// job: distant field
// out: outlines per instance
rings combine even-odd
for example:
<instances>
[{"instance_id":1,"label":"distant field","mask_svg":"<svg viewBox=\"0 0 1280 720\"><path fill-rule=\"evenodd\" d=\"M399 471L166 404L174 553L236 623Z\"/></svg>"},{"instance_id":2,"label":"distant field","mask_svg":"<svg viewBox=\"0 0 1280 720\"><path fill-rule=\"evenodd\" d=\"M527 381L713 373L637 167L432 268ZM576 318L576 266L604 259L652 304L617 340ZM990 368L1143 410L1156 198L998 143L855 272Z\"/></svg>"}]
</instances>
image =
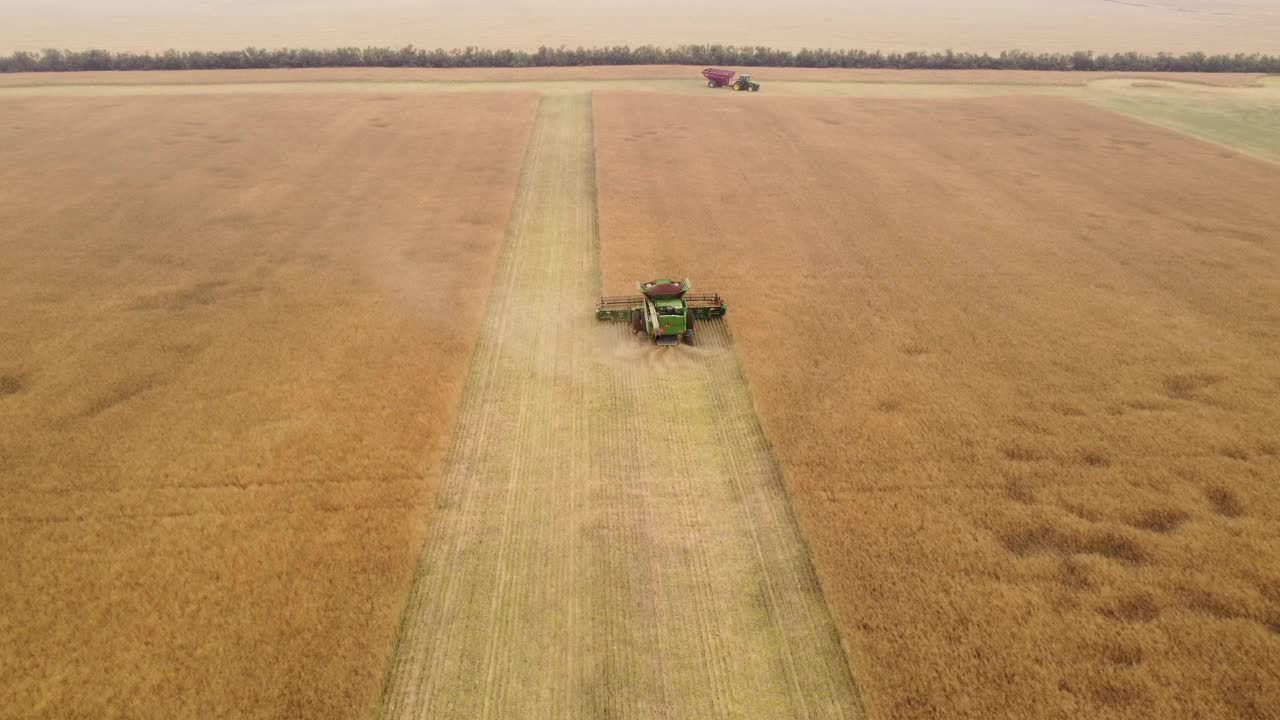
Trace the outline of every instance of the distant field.
<instances>
[{"instance_id":1,"label":"distant field","mask_svg":"<svg viewBox=\"0 0 1280 720\"><path fill-rule=\"evenodd\" d=\"M584 81L685 80L694 91L706 90L699 66L659 65L616 66L513 68L326 68L234 70L35 73L0 74L0 87L91 85L194 85L217 84L354 82L495 83ZM811 68L761 68L741 67L738 72L752 73L764 82L783 81L843 83L1020 85L1053 87L1082 85L1099 80L1118 78L1228 86L1244 86L1259 83L1259 75L1251 73L1139 73L1027 71L1019 70L918 70Z\"/></svg>"},{"instance_id":2,"label":"distant field","mask_svg":"<svg viewBox=\"0 0 1280 720\"><path fill-rule=\"evenodd\" d=\"M732 327L762 421L782 463L821 578L873 716L886 718L1267 717L1280 702L1280 509L1280 447L1272 429L1280 425L1280 172L1275 167L1069 100L1015 97L952 101L657 97L639 94L599 94L595 103L604 287L621 289L633 278L680 271L729 296Z\"/></svg>"},{"instance_id":3,"label":"distant field","mask_svg":"<svg viewBox=\"0 0 1280 720\"><path fill-rule=\"evenodd\" d=\"M555 3L502 0L471 4L336 0L320 4L298 0L229 4L180 0L163 4L141 0L47 0L38 4L0 0L0 52L47 48L104 48L114 50L217 49L288 46L297 47L396 46L518 48L700 43L717 43L786 48L812 47L863 48L871 50L1062 51L1089 49L1105 52L1141 51L1280 52L1280 12L1270 0L1193 0L1138 2L1116 0L982 0L959 5L951 0L866 0L856 3L809 0L786 3L747 0L738 3L608 0L597 2Z\"/></svg>"},{"instance_id":4,"label":"distant field","mask_svg":"<svg viewBox=\"0 0 1280 720\"><path fill-rule=\"evenodd\" d=\"M345 96L6 100L0 104L0 480L0 607L0 717L360 717L372 704L419 547L463 379L478 332L537 100L532 94L397 97Z\"/></svg>"}]
</instances>

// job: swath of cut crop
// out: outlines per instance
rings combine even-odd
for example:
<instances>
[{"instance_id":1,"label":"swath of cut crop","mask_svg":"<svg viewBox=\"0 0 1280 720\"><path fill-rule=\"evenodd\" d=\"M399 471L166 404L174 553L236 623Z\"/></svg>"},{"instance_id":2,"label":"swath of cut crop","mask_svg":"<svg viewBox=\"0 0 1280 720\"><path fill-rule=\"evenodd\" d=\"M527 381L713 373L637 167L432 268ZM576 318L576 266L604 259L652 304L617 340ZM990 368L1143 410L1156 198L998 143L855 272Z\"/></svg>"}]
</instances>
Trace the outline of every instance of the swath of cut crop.
<instances>
[{"instance_id":1,"label":"swath of cut crop","mask_svg":"<svg viewBox=\"0 0 1280 720\"><path fill-rule=\"evenodd\" d=\"M587 95L544 97L448 460L447 475L387 671L380 716L390 718L715 718L742 717L860 718L859 697L792 516L770 451L761 433L724 323L704 323L699 347L658 350L620 325L599 324L590 314L598 286L591 101Z\"/></svg>"}]
</instances>

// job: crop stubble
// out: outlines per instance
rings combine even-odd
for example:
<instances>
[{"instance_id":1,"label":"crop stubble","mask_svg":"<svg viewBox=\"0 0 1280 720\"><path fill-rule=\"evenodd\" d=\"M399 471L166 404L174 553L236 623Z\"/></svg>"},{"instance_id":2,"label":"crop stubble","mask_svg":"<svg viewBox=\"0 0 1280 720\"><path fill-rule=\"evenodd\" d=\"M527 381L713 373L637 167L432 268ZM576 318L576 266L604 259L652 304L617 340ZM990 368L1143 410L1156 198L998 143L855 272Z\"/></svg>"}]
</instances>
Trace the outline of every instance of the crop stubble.
<instances>
[{"instance_id":1,"label":"crop stubble","mask_svg":"<svg viewBox=\"0 0 1280 720\"><path fill-rule=\"evenodd\" d=\"M856 717L861 714L856 692L767 446L757 425L725 326L706 322L698 349L657 350L617 325L598 325L589 314L598 286L591 109L589 95L544 97L449 459L447 476L403 619L383 696L383 716L424 718L563 717Z\"/></svg>"},{"instance_id":2,"label":"crop stubble","mask_svg":"<svg viewBox=\"0 0 1280 720\"><path fill-rule=\"evenodd\" d=\"M872 711L882 717L1266 717L1280 702L1280 575L1276 570L1280 407L1279 174L1273 166L1071 101L1037 97L944 101L665 97L609 92L596 101L603 275L606 286L677 267L729 296L736 340L762 421L779 455L823 584Z\"/></svg>"},{"instance_id":3,"label":"crop stubble","mask_svg":"<svg viewBox=\"0 0 1280 720\"><path fill-rule=\"evenodd\" d=\"M375 702L383 663L429 513L429 503L504 232L537 99L534 95L400 97L28 99L0 103L0 495L0 717L352 717Z\"/></svg>"}]
</instances>

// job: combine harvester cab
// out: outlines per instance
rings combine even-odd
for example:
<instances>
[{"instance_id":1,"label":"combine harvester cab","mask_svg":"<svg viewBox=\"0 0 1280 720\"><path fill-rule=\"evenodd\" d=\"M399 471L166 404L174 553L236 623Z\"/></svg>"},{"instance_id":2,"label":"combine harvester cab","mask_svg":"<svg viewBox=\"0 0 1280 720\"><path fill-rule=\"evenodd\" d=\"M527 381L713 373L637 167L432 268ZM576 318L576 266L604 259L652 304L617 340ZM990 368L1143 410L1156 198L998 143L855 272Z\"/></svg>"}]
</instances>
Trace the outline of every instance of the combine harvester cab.
<instances>
[{"instance_id":1,"label":"combine harvester cab","mask_svg":"<svg viewBox=\"0 0 1280 720\"><path fill-rule=\"evenodd\" d=\"M682 338L692 344L695 320L720 317L726 314L726 305L718 294L691 294L689 279L680 280L659 279L637 284L640 296L603 297L597 302L596 317L600 320L629 320L634 333L644 332L659 345L669 346L678 344Z\"/></svg>"},{"instance_id":2,"label":"combine harvester cab","mask_svg":"<svg viewBox=\"0 0 1280 720\"><path fill-rule=\"evenodd\" d=\"M663 279L650 281L646 283L637 283L637 287L648 301L644 303L643 318L637 313L633 313L633 331L638 332L642 329L646 330L658 345L675 345L684 337L692 332L692 318L687 317L687 308L683 298L689 287L688 279L678 282ZM639 327L643 319L644 328Z\"/></svg>"}]
</instances>

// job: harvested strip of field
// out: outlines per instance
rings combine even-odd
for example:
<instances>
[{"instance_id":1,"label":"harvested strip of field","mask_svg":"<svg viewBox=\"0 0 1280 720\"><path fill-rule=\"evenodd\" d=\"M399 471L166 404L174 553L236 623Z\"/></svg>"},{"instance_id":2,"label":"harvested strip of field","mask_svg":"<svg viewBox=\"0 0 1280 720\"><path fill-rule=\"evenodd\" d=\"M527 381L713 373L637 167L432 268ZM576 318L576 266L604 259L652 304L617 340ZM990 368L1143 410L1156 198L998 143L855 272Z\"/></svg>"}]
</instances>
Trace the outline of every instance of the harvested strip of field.
<instances>
[{"instance_id":1,"label":"harvested strip of field","mask_svg":"<svg viewBox=\"0 0 1280 720\"><path fill-rule=\"evenodd\" d=\"M1108 80L1090 85L1091 98L1107 107L1144 120L1233 148L1262 159L1280 163L1280 87L1272 81L1260 87L1238 88L1217 88L1157 81Z\"/></svg>"},{"instance_id":2,"label":"harvested strip of field","mask_svg":"<svg viewBox=\"0 0 1280 720\"><path fill-rule=\"evenodd\" d=\"M826 592L873 714L886 718L1267 717L1280 701L1280 496L1280 443L1280 216L1280 171L1269 165L1077 102L1042 97L920 102L751 97L748 102L603 93L596 105L603 274L606 286L676 267L729 297L737 343L764 426L779 455Z\"/></svg>"},{"instance_id":3,"label":"harvested strip of field","mask_svg":"<svg viewBox=\"0 0 1280 720\"><path fill-rule=\"evenodd\" d=\"M660 350L617 325L598 324L590 313L598 288L591 108L588 95L544 97L528 155L513 218L449 457L447 476L400 630L383 697L384 718L858 718L859 700L770 453L757 424L727 330L719 321L702 325L700 347Z\"/></svg>"},{"instance_id":4,"label":"harvested strip of field","mask_svg":"<svg viewBox=\"0 0 1280 720\"><path fill-rule=\"evenodd\" d=\"M339 96L10 100L0 104L0 546L4 547L0 587L0 715L31 717L357 717L375 702L386 654L428 516L433 487L479 328L536 104L531 94L385 98Z\"/></svg>"},{"instance_id":5,"label":"harvested strip of field","mask_svg":"<svg viewBox=\"0 0 1280 720\"><path fill-rule=\"evenodd\" d=\"M513 68L320 68L176 71L132 71L0 74L0 86L105 84L110 85L174 85L317 82L538 82L675 79L701 84L701 66L655 65ZM1247 86L1259 81L1259 73L1175 73L1081 72L1001 70L920 70L764 67L736 67L737 72L753 74L766 82L778 80L815 82L1034 85L1056 85L1079 86L1101 79L1116 78L1194 83L1218 86Z\"/></svg>"}]
</instances>

